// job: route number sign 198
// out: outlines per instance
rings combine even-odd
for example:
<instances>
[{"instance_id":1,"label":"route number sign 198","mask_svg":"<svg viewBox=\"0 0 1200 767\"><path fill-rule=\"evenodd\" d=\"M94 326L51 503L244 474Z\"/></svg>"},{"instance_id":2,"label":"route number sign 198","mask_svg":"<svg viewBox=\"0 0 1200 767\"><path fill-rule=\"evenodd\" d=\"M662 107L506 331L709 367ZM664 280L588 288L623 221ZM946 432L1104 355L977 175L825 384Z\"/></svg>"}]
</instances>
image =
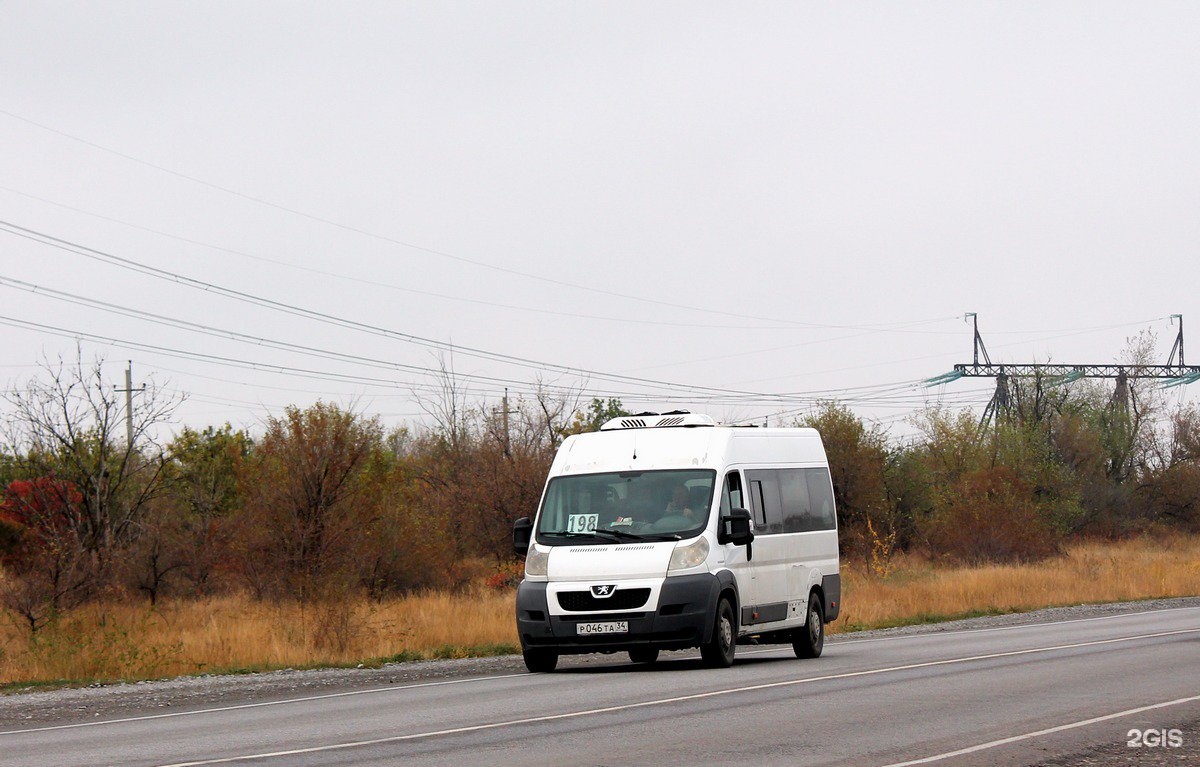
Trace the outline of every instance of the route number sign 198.
<instances>
[{"instance_id":1,"label":"route number sign 198","mask_svg":"<svg viewBox=\"0 0 1200 767\"><path fill-rule=\"evenodd\" d=\"M568 524L567 528L568 532L577 533L590 533L595 531L598 523L598 514L570 514L568 518Z\"/></svg>"}]
</instances>

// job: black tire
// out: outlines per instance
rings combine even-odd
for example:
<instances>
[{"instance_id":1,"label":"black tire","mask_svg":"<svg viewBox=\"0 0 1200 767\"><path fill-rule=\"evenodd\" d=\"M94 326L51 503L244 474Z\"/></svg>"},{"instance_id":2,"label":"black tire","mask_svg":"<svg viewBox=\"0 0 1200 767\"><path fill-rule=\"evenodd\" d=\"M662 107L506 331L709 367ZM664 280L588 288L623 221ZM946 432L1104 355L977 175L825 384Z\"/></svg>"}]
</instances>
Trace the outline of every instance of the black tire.
<instances>
[{"instance_id":1,"label":"black tire","mask_svg":"<svg viewBox=\"0 0 1200 767\"><path fill-rule=\"evenodd\" d=\"M651 664L657 661L659 654L659 649L654 647L647 647L633 649L629 651L629 655L631 662L641 664Z\"/></svg>"},{"instance_id":2,"label":"black tire","mask_svg":"<svg viewBox=\"0 0 1200 767\"><path fill-rule=\"evenodd\" d=\"M821 655L825 638L824 618L822 602L818 595L814 592L809 597L806 623L804 627L795 631L793 637L793 648L797 658L815 658Z\"/></svg>"},{"instance_id":3,"label":"black tire","mask_svg":"<svg viewBox=\"0 0 1200 767\"><path fill-rule=\"evenodd\" d=\"M526 666L529 671L535 673L545 673L552 672L556 667L559 656L556 651L537 648L527 648L523 650L523 658Z\"/></svg>"},{"instance_id":4,"label":"black tire","mask_svg":"<svg viewBox=\"0 0 1200 767\"><path fill-rule=\"evenodd\" d=\"M728 599L721 598L717 607L711 639L701 646L701 655L705 665L714 668L726 668L732 666L736 649L737 623L734 611Z\"/></svg>"}]
</instances>

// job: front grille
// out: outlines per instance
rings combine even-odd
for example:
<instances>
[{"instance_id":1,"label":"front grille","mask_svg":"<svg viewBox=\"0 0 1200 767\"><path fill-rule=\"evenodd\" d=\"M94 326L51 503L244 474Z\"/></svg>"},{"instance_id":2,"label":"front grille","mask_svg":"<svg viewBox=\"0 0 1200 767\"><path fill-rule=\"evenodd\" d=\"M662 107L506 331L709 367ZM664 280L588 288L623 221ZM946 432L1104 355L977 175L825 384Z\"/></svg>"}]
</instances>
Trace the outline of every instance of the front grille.
<instances>
[{"instance_id":1,"label":"front grille","mask_svg":"<svg viewBox=\"0 0 1200 767\"><path fill-rule=\"evenodd\" d=\"M635 588L615 591L610 597L597 598L588 591L573 591L559 592L557 596L559 603L563 610L580 612L631 609L643 606L649 598L650 588Z\"/></svg>"}]
</instances>

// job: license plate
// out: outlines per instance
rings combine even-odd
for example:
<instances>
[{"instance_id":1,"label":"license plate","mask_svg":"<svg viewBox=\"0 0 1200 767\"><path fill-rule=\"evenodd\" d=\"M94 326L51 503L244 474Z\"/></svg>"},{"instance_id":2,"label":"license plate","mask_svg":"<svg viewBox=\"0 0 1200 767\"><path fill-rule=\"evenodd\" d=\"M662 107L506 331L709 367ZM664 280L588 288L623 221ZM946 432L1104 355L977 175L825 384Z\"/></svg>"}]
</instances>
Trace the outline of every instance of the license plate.
<instances>
[{"instance_id":1,"label":"license plate","mask_svg":"<svg viewBox=\"0 0 1200 767\"><path fill-rule=\"evenodd\" d=\"M582 623L577 623L577 634L582 635L624 633L628 632L628 621L616 621L614 622L604 622Z\"/></svg>"}]
</instances>

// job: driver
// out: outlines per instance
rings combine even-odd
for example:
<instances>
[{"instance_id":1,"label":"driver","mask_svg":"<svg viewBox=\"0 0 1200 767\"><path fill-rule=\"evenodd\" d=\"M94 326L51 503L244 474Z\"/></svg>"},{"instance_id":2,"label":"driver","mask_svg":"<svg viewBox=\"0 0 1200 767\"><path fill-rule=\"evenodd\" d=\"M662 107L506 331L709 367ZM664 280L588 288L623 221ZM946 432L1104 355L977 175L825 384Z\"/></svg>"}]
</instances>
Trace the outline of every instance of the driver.
<instances>
[{"instance_id":1,"label":"driver","mask_svg":"<svg viewBox=\"0 0 1200 767\"><path fill-rule=\"evenodd\" d=\"M673 491L671 501L668 503L664 512L664 518L672 516L681 516L689 520L694 520L696 516L695 511L689 506L690 496L688 489L685 485L681 484L675 487Z\"/></svg>"}]
</instances>

